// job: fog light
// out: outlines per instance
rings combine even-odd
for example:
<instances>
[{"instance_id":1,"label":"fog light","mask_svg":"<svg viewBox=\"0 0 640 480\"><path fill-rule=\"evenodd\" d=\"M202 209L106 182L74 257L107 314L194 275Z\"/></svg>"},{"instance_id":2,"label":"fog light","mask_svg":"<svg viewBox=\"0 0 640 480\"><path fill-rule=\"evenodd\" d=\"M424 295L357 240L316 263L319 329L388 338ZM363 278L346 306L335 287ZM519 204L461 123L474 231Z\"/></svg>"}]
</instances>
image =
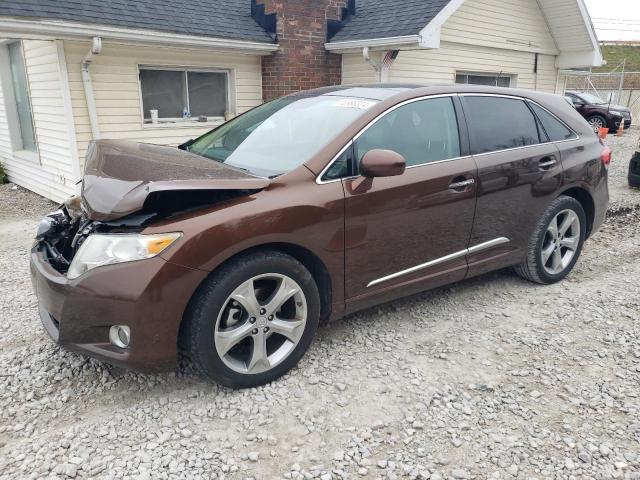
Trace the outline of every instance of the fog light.
<instances>
[{"instance_id":1,"label":"fog light","mask_svg":"<svg viewBox=\"0 0 640 480\"><path fill-rule=\"evenodd\" d=\"M120 325L115 325L110 328L109 337L110 343L118 347L123 348L128 348L130 341L130 329L128 326Z\"/></svg>"}]
</instances>

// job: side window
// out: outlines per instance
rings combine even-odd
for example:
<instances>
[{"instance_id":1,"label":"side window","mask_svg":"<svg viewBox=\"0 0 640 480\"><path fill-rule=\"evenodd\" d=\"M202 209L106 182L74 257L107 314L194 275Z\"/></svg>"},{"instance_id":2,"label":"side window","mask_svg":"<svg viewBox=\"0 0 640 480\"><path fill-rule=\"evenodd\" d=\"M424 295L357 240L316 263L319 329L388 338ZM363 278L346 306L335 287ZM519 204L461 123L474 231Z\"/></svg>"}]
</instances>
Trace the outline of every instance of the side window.
<instances>
[{"instance_id":1,"label":"side window","mask_svg":"<svg viewBox=\"0 0 640 480\"><path fill-rule=\"evenodd\" d=\"M560 141L574 138L575 134L568 128L552 115L544 109L533 103L529 103L538 118L551 141Z\"/></svg>"},{"instance_id":2,"label":"side window","mask_svg":"<svg viewBox=\"0 0 640 480\"><path fill-rule=\"evenodd\" d=\"M353 175L353 147L351 144L330 166L322 177L322 181L334 180L351 176Z\"/></svg>"},{"instance_id":3,"label":"side window","mask_svg":"<svg viewBox=\"0 0 640 480\"><path fill-rule=\"evenodd\" d=\"M29 88L26 73L24 56L21 42L15 42L8 45L10 71L14 97L17 113L17 122L13 123L14 128L17 132L13 147L14 150L23 150L33 152L37 152L35 135Z\"/></svg>"},{"instance_id":4,"label":"side window","mask_svg":"<svg viewBox=\"0 0 640 480\"><path fill-rule=\"evenodd\" d=\"M525 146L540 143L540 139L536 119L523 100L488 96L484 97L477 97L469 96L463 97L465 114L468 118L472 152L476 154Z\"/></svg>"},{"instance_id":5,"label":"side window","mask_svg":"<svg viewBox=\"0 0 640 480\"><path fill-rule=\"evenodd\" d=\"M419 165L459 157L460 153L460 141L455 111L452 99L448 97L422 100L410 103L394 110L380 119L360 136L355 143L356 157L359 163L367 152L374 149L385 149L392 150L404 156L408 166Z\"/></svg>"}]
</instances>

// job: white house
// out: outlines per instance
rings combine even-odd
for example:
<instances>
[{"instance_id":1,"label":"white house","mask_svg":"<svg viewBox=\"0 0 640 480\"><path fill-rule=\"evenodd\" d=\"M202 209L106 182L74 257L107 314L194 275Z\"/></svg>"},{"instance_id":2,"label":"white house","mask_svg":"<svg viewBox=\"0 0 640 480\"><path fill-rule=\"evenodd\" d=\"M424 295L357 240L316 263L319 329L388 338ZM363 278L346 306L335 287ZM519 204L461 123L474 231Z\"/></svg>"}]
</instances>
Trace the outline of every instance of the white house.
<instances>
[{"instance_id":1,"label":"white house","mask_svg":"<svg viewBox=\"0 0 640 480\"><path fill-rule=\"evenodd\" d=\"M76 192L89 142L97 138L128 139L174 146L205 132L227 119L280 95L327 84L384 82L497 84L556 92L559 68L598 66L603 60L583 0L177 0L159 7L153 0L85 0L82 10L72 0L36 0L20 5L13 1L0 0L0 156L10 180L57 202Z\"/></svg>"}]
</instances>

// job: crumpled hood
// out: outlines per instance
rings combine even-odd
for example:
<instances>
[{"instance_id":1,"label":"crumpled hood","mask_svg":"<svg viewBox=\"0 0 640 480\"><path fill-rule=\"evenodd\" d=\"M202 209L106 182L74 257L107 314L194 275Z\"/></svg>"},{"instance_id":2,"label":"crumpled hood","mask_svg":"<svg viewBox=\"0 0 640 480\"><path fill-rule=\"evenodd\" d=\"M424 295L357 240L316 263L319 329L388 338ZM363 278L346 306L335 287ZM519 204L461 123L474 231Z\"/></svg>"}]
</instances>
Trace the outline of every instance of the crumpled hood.
<instances>
[{"instance_id":1,"label":"crumpled hood","mask_svg":"<svg viewBox=\"0 0 640 480\"><path fill-rule=\"evenodd\" d=\"M120 218L142 209L149 194L162 191L209 190L261 190L271 183L268 179L258 177L216 161L172 147L117 140L100 140L92 142L87 154L82 189L82 206L92 220L108 221Z\"/></svg>"}]
</instances>

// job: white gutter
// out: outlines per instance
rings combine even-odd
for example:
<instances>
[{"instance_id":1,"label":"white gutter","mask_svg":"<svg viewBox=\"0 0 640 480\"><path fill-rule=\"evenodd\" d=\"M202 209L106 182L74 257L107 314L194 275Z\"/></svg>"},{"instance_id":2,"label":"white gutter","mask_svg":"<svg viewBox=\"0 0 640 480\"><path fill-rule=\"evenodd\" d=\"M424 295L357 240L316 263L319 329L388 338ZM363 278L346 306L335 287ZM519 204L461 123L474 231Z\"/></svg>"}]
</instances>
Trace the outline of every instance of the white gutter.
<instances>
[{"instance_id":1,"label":"white gutter","mask_svg":"<svg viewBox=\"0 0 640 480\"><path fill-rule=\"evenodd\" d=\"M378 78L378 83L382 83L382 65L377 63L370 58L370 52L369 47L364 47L362 52L364 60L372 66L376 73Z\"/></svg>"},{"instance_id":2,"label":"white gutter","mask_svg":"<svg viewBox=\"0 0 640 480\"><path fill-rule=\"evenodd\" d=\"M96 106L94 98L90 73L90 65L94 54L96 55L100 54L102 47L102 42L100 37L93 37L91 48L84 58L81 64L81 72L85 95L92 135L92 139L96 140L100 138L100 131Z\"/></svg>"},{"instance_id":3,"label":"white gutter","mask_svg":"<svg viewBox=\"0 0 640 480\"><path fill-rule=\"evenodd\" d=\"M403 45L417 45L420 43L420 39L419 35L411 35L407 36L403 36L357 40L334 42L325 43L325 48L330 51L336 51L354 49L363 49L366 47L372 48L387 47Z\"/></svg>"},{"instance_id":4,"label":"white gutter","mask_svg":"<svg viewBox=\"0 0 640 480\"><path fill-rule=\"evenodd\" d=\"M97 36L105 40L143 45L159 45L190 48L201 48L236 51L243 53L262 55L267 55L279 49L279 45L272 43L238 40L189 35L153 30L124 28L112 26L50 20L46 19L36 20L26 20L22 18L1 17L0 22L0 36L10 38L27 38L32 39L40 37L50 40L51 38L71 40L85 40Z\"/></svg>"}]
</instances>

